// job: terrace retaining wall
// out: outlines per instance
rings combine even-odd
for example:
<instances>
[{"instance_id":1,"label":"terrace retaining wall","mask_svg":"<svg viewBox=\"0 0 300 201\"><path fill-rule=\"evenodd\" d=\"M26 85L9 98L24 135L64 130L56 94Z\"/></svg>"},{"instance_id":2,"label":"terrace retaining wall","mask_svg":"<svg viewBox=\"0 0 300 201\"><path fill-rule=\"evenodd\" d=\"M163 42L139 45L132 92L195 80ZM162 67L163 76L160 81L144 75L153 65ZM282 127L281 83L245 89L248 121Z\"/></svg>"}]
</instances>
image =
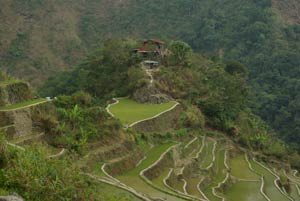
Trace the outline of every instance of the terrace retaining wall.
<instances>
[{"instance_id":1,"label":"terrace retaining wall","mask_svg":"<svg viewBox=\"0 0 300 201\"><path fill-rule=\"evenodd\" d=\"M11 139L19 137L26 135L31 134L36 130L33 129L39 127L39 122L42 116L44 116L49 113L53 112L52 104L50 102L46 102L41 104L30 107L18 109L17 110L5 111L0 111L0 131L3 131L7 138Z\"/></svg>"},{"instance_id":2,"label":"terrace retaining wall","mask_svg":"<svg viewBox=\"0 0 300 201\"><path fill-rule=\"evenodd\" d=\"M132 128L138 132L142 133L159 132L165 132L169 130L173 130L177 126L178 122L180 116L183 111L183 108L179 103L175 108L167 112L166 112L155 118L143 121L132 126Z\"/></svg>"}]
</instances>

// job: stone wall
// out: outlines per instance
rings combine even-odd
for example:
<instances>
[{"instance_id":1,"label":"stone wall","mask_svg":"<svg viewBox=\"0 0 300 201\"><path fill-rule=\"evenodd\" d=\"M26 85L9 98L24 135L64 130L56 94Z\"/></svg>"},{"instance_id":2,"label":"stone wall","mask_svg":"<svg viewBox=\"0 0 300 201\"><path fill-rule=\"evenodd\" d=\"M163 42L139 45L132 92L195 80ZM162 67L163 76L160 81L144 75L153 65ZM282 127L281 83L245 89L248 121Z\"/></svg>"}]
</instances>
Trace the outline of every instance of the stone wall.
<instances>
[{"instance_id":1,"label":"stone wall","mask_svg":"<svg viewBox=\"0 0 300 201\"><path fill-rule=\"evenodd\" d=\"M0 130L4 131L8 139L11 139L19 137L26 135L31 134L36 130L36 126L35 125L39 119L39 116L48 114L53 110L53 106L51 102L48 102L26 108L9 111L0 111Z\"/></svg>"},{"instance_id":2,"label":"stone wall","mask_svg":"<svg viewBox=\"0 0 300 201\"><path fill-rule=\"evenodd\" d=\"M172 100L172 98L167 95L160 92L156 87L152 86L145 86L141 88L136 90L133 94L131 98L136 101L142 103L148 103L155 104L166 103Z\"/></svg>"},{"instance_id":3,"label":"stone wall","mask_svg":"<svg viewBox=\"0 0 300 201\"><path fill-rule=\"evenodd\" d=\"M30 88L28 84L23 82L13 82L15 83L5 84L1 85L1 82L0 85L0 106L8 105L9 104L13 104L21 102L32 99L32 94Z\"/></svg>"},{"instance_id":4,"label":"stone wall","mask_svg":"<svg viewBox=\"0 0 300 201\"><path fill-rule=\"evenodd\" d=\"M165 113L161 115L156 118L144 121L137 124L132 127L132 128L138 132L142 133L157 132L164 132L169 130L173 130L177 126L179 118L183 110L182 106L179 104L172 110Z\"/></svg>"}]
</instances>

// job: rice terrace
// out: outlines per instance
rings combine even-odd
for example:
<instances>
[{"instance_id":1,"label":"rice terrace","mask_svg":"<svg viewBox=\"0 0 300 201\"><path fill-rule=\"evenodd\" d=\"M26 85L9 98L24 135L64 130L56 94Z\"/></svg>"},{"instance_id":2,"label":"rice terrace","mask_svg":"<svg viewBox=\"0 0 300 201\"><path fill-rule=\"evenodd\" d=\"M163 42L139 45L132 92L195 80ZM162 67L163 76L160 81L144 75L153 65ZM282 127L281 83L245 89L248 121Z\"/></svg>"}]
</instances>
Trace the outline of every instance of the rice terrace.
<instances>
[{"instance_id":1,"label":"rice terrace","mask_svg":"<svg viewBox=\"0 0 300 201\"><path fill-rule=\"evenodd\" d=\"M300 81L300 29L299 0L230 0L226 1L210 0L135 1L131 0L59 1L30 0L24 1L2 0L0 9L0 201L190 201L300 201Z\"/></svg>"},{"instance_id":2,"label":"rice terrace","mask_svg":"<svg viewBox=\"0 0 300 201\"><path fill-rule=\"evenodd\" d=\"M117 118L125 125L131 125L137 122L152 118L174 108L178 103L174 101L168 102L169 103L155 104L142 104L128 98L119 98L114 100L117 102L111 105L107 108L110 113Z\"/></svg>"}]
</instances>

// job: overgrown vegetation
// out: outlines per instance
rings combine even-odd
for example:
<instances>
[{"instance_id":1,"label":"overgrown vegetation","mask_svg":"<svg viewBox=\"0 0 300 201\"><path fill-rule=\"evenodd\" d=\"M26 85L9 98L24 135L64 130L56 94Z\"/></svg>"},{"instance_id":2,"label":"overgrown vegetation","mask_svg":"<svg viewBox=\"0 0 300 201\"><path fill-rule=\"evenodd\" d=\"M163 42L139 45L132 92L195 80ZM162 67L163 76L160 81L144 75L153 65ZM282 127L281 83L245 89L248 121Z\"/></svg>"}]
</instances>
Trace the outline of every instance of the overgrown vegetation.
<instances>
[{"instance_id":1,"label":"overgrown vegetation","mask_svg":"<svg viewBox=\"0 0 300 201\"><path fill-rule=\"evenodd\" d=\"M27 200L78 200L105 200L114 201L118 200L127 201L132 200L132 197L127 194L111 195L102 191L103 185L90 180L80 172L83 172L72 164L72 158L66 158L63 160L49 159L43 146L26 147L26 151L21 151L17 149L7 146L2 133L0 133L0 189L1 195L13 192L17 193Z\"/></svg>"},{"instance_id":2,"label":"overgrown vegetation","mask_svg":"<svg viewBox=\"0 0 300 201\"><path fill-rule=\"evenodd\" d=\"M49 79L40 91L40 94L59 95L53 102L55 111L39 117L38 125L46 134L45 139L49 145L67 150L69 154L60 159L48 158L45 146L26 146L24 151L17 149L13 146L8 147L5 138L0 133L0 193L16 192L26 199L33 200L122 200L130 200L130 197L106 195L106 191L102 192L98 185L80 173L92 170L92 174L98 174L102 163L123 164L125 169L135 166L140 159L135 157L142 151L148 151L148 159L127 173L131 175L123 175L127 182L134 187L142 191L146 189L152 192L157 193L152 187L137 177L141 167L145 168L158 159L164 150L174 144L175 139L181 142L183 146L196 137L196 148L185 156L196 155L200 159L190 161L199 163L202 170L210 165L214 168L214 155L217 149L223 153L230 148L238 152L239 146L254 152L262 161L279 161L292 164L294 168L299 168L299 156L295 150L289 148L273 134L273 130L262 120L254 114L248 106L249 90L247 83L248 75L246 68L239 62L232 60L217 60L193 52L190 46L180 41L172 41L166 44L165 57L161 58L159 69L153 73L154 82L152 84L157 90L180 102L184 111L178 120L177 130L164 133L146 134L136 134L134 130L123 130L120 122L109 115L105 109L111 98L121 96L131 96L137 89L147 88L148 80L140 66L141 58L131 51L137 47L138 42L133 40L109 40L98 50L71 71L62 72ZM138 113L131 113L125 106L121 121L144 116ZM200 137L204 132L206 136L205 141L204 155L199 152L200 146ZM126 103L138 109L145 109L134 102L124 99ZM205 174L212 178L214 173L205 170ZM166 109L164 104L158 105L159 111ZM183 166L189 161L183 158L181 162ZM268 180L268 185L280 193ZM236 142L240 145L235 147L231 140ZM226 184L226 188L232 188L231 184ZM180 158L182 154L173 152ZM152 145L161 144L152 149ZM158 194L163 197L166 193ZM169 144L160 145L164 142Z\"/></svg>"},{"instance_id":3,"label":"overgrown vegetation","mask_svg":"<svg viewBox=\"0 0 300 201\"><path fill-rule=\"evenodd\" d=\"M248 107L247 101L249 98L249 88L247 84L247 71L241 63L231 60L224 62L218 61L214 61L191 51L190 47L186 47L186 44L178 41L165 45L170 48L175 44L180 44L173 51L182 53L173 53L172 49L168 49L169 54L163 58L159 73L154 74L155 81L154 82L155 87L164 93L176 99L183 100L183 104L186 108L186 112L181 115L181 125L190 128L203 128L204 124L211 127L227 132L231 137L244 146L254 150L258 150L267 155L271 155L281 159L287 154L292 152L292 149L287 149L284 143L274 136L273 130L264 123L261 119L254 115ZM41 93L50 92L54 94L64 93L69 94L77 90L82 90L93 95L93 103L104 104L109 98L130 95L138 88L144 86L141 82L146 83L144 74L139 72L139 58L135 55L130 53L132 49L137 42L130 40L116 40L114 41L109 41L100 49L90 57L85 60L83 64L79 65L74 71L61 73L56 77L49 80L42 89ZM71 114L75 109L79 111L79 107L73 105L74 108L70 108L70 104L63 104L68 107ZM73 85L74 80L81 80ZM69 118L66 112L64 119ZM54 83L62 83L62 85L54 85ZM78 122L73 125L81 125ZM68 90L70 86L74 89ZM79 73L84 71L84 75ZM113 84L110 80L114 80Z\"/></svg>"},{"instance_id":4,"label":"overgrown vegetation","mask_svg":"<svg viewBox=\"0 0 300 201\"><path fill-rule=\"evenodd\" d=\"M171 38L183 40L189 44L198 52L204 53L217 60L235 59L244 64L249 72L249 81L251 85L251 100L249 104L256 114L266 121L275 129L278 136L293 146L297 148L299 144L299 84L300 48L299 44L300 29L299 20L282 18L290 15L280 13L273 7L278 1L264 0L260 1L252 0L229 0L225 3L217 0L194 0L186 1L182 0L168 1L139 1L133 0L118 2L103 1L76 1L71 4L67 2L26 1L21 3L17 1L3 2L1 17L4 23L0 23L1 49L0 54L2 58L0 65L11 73L19 75L34 83L39 83L64 66L76 64L87 52L91 52L108 38L130 37L151 38ZM77 85L80 80L69 81L69 86L61 91L74 91L73 86ZM286 1L282 3L288 8L298 7L296 1ZM17 19L28 20L28 23L17 23L10 29L10 21L19 21ZM124 93L124 87L119 89L116 93ZM91 76L91 81L95 79L100 75ZM56 85L61 85L57 80L53 81ZM68 79L68 74L60 76ZM117 80L111 79L117 86ZM84 71L77 74L86 75ZM110 85L105 90L110 91ZM105 83L106 77L102 77ZM47 15L48 11L52 15ZM291 17L297 18L297 15ZM287 8L286 12L290 12Z\"/></svg>"}]
</instances>

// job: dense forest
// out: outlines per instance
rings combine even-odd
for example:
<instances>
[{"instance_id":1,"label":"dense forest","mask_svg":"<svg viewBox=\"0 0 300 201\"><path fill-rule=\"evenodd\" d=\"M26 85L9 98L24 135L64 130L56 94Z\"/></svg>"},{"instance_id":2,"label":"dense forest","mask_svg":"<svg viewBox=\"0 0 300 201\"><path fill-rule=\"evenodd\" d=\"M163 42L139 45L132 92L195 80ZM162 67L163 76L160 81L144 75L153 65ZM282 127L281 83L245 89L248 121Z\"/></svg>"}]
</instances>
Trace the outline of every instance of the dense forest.
<instances>
[{"instance_id":1,"label":"dense forest","mask_svg":"<svg viewBox=\"0 0 300 201\"><path fill-rule=\"evenodd\" d=\"M278 1L265 0L261 1L251 0L244 1L240 0L236 1L230 0L223 2L215 0L187 1L181 0L171 1L139 1L133 0L113 2L107 0L83 2L57 2L47 2L40 0L29 0L24 3L13 1L4 1L0 15L3 20L0 24L1 68L13 74L40 85L50 75L61 69L78 64L87 52L91 52L109 38L145 38L180 39L188 43L196 51L206 55L216 61L237 60L246 66L249 74L250 91L249 106L275 129L278 136L298 149L300 124L299 117L300 61L299 57L300 41L300 28L299 21L294 16L288 14L294 12L292 4L298 4L293 1L285 1L286 6L282 6ZM8 27L11 21L15 21L13 26Z\"/></svg>"}]
</instances>

